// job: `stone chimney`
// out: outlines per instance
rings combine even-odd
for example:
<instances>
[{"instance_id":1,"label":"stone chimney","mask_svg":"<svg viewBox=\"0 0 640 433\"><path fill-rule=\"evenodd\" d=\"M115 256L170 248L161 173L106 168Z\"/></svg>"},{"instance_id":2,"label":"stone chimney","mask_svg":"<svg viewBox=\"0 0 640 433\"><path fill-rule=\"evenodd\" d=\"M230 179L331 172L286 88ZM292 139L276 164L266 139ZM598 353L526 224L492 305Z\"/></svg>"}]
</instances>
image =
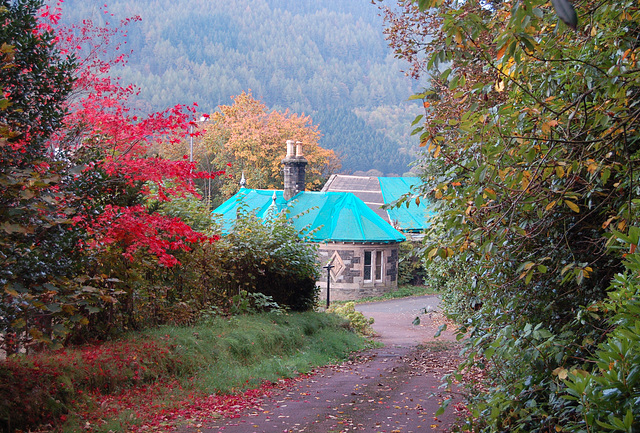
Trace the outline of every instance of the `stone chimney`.
<instances>
[{"instance_id":1,"label":"stone chimney","mask_svg":"<svg viewBox=\"0 0 640 433\"><path fill-rule=\"evenodd\" d=\"M284 166L284 199L288 201L299 192L306 190L305 189L306 171L307 160L304 158L302 148L302 143L291 140L287 140L287 153L285 159L281 160Z\"/></svg>"}]
</instances>

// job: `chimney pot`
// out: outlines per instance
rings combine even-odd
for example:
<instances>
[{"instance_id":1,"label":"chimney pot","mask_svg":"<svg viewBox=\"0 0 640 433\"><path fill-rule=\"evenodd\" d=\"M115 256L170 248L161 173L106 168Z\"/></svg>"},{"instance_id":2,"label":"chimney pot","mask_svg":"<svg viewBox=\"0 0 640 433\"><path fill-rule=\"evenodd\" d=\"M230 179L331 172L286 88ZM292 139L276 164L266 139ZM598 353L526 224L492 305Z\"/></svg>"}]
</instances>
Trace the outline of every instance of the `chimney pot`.
<instances>
[{"instance_id":1,"label":"chimney pot","mask_svg":"<svg viewBox=\"0 0 640 433\"><path fill-rule=\"evenodd\" d=\"M303 157L303 155L302 142L298 142L300 141L296 142L296 157Z\"/></svg>"},{"instance_id":2,"label":"chimney pot","mask_svg":"<svg viewBox=\"0 0 640 433\"><path fill-rule=\"evenodd\" d=\"M286 142L287 148L286 160L287 159L292 158L295 156L294 152L295 146L295 142L292 140L287 140Z\"/></svg>"}]
</instances>

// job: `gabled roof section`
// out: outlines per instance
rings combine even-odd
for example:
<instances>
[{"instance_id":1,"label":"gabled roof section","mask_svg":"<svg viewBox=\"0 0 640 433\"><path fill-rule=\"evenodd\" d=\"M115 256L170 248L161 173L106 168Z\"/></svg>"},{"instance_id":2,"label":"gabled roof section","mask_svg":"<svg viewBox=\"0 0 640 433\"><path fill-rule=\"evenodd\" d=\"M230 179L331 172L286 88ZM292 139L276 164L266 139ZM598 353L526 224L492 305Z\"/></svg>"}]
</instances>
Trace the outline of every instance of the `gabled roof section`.
<instances>
[{"instance_id":1,"label":"gabled roof section","mask_svg":"<svg viewBox=\"0 0 640 433\"><path fill-rule=\"evenodd\" d=\"M421 182L420 177L382 177L339 175L332 175L321 191L332 191L351 192L361 199L375 212L393 226L404 232L420 232L426 230L430 225L429 220L435 214L430 209L425 199L419 206L414 200L410 200L408 208L405 204L398 208L382 209L383 205L391 204L406 194L416 193L415 189Z\"/></svg>"},{"instance_id":2,"label":"gabled roof section","mask_svg":"<svg viewBox=\"0 0 640 433\"><path fill-rule=\"evenodd\" d=\"M382 209L384 203L379 181L377 177L369 176L337 175L330 175L329 179L325 184L322 190L324 192L332 191L333 192L350 192L354 194L364 202L371 209L382 218L389 223L391 222L386 211Z\"/></svg>"},{"instance_id":3,"label":"gabled roof section","mask_svg":"<svg viewBox=\"0 0 640 433\"><path fill-rule=\"evenodd\" d=\"M376 214L361 200L352 193L344 192L302 192L294 197L290 215L294 218L294 225L302 227L307 226L320 229L312 235L318 241L328 240L342 242L377 242L381 243L398 242L405 240L404 236ZM295 217L306 210L310 212Z\"/></svg>"},{"instance_id":4,"label":"gabled roof section","mask_svg":"<svg viewBox=\"0 0 640 433\"><path fill-rule=\"evenodd\" d=\"M238 192L215 209L212 213L213 217L221 219L223 233L229 233L233 227L238 213L243 210L247 212L255 213L260 218L264 218L274 203L273 198L274 190L261 190L241 188ZM282 191L276 191L275 209L279 212L287 208L287 202L284 200Z\"/></svg>"},{"instance_id":5,"label":"gabled roof section","mask_svg":"<svg viewBox=\"0 0 640 433\"><path fill-rule=\"evenodd\" d=\"M250 212L255 212L256 216L264 219L267 213L273 211L274 207L279 211L287 210L296 229L301 230L307 227L310 231L310 241L318 242L395 243L405 240L404 235L396 230L374 212L362 201L353 194L344 192L314 192L304 191L299 193L288 202L283 199L283 191L243 189L216 209L212 214L221 216L223 223L223 232L229 232L232 228L239 209L243 208ZM273 198L275 192L275 205Z\"/></svg>"},{"instance_id":6,"label":"gabled roof section","mask_svg":"<svg viewBox=\"0 0 640 433\"><path fill-rule=\"evenodd\" d=\"M436 214L425 204L426 200L418 205L413 198L398 207L387 208L387 212L392 224L396 227L400 227L402 231L415 232L424 230L430 226L429 220ZM416 189L420 184L421 180L417 177L379 177L381 191L385 205L396 201L406 194L417 193Z\"/></svg>"}]
</instances>

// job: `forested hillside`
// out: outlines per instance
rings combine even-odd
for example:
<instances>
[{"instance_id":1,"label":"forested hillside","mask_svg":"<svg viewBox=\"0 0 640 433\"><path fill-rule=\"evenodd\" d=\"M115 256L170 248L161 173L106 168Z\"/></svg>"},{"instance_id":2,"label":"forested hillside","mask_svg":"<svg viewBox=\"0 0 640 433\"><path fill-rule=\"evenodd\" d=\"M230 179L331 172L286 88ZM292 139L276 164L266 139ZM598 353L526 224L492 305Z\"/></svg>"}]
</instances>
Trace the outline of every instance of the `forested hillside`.
<instances>
[{"instance_id":1,"label":"forested hillside","mask_svg":"<svg viewBox=\"0 0 640 433\"><path fill-rule=\"evenodd\" d=\"M180 103L197 102L202 112L212 112L218 105L231 103L230 97L249 90L270 108L309 114L322 132L321 146L335 150L342 158L343 172L375 169L387 174L407 172L415 140L409 137L409 122L397 120L412 119L420 108L406 101L415 84L400 71L402 66L395 60L382 35L382 23L376 7L366 0L233 0L110 0L106 6L113 16L103 13L103 2L80 0L66 0L63 5L67 20L92 19L99 22L106 19L117 20L139 14L141 21L129 24L127 50L134 50L127 66L118 73L125 82L135 83L142 90L135 104L144 111L149 112Z\"/></svg>"}]
</instances>

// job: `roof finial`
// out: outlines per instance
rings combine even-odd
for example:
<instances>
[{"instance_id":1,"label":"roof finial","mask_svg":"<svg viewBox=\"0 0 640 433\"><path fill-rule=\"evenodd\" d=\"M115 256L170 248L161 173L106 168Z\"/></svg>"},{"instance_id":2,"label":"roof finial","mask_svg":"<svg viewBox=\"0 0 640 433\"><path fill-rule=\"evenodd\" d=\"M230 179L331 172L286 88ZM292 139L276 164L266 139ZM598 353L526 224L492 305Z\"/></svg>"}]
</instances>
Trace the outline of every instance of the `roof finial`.
<instances>
[{"instance_id":1,"label":"roof finial","mask_svg":"<svg viewBox=\"0 0 640 433\"><path fill-rule=\"evenodd\" d=\"M276 202L276 192L274 191L272 198L272 202L267 209L264 217L265 221L273 221L277 218L278 210Z\"/></svg>"},{"instance_id":2,"label":"roof finial","mask_svg":"<svg viewBox=\"0 0 640 433\"><path fill-rule=\"evenodd\" d=\"M239 184L241 188L244 188L246 185L246 180L244 174L244 170L242 173L241 179Z\"/></svg>"}]
</instances>

